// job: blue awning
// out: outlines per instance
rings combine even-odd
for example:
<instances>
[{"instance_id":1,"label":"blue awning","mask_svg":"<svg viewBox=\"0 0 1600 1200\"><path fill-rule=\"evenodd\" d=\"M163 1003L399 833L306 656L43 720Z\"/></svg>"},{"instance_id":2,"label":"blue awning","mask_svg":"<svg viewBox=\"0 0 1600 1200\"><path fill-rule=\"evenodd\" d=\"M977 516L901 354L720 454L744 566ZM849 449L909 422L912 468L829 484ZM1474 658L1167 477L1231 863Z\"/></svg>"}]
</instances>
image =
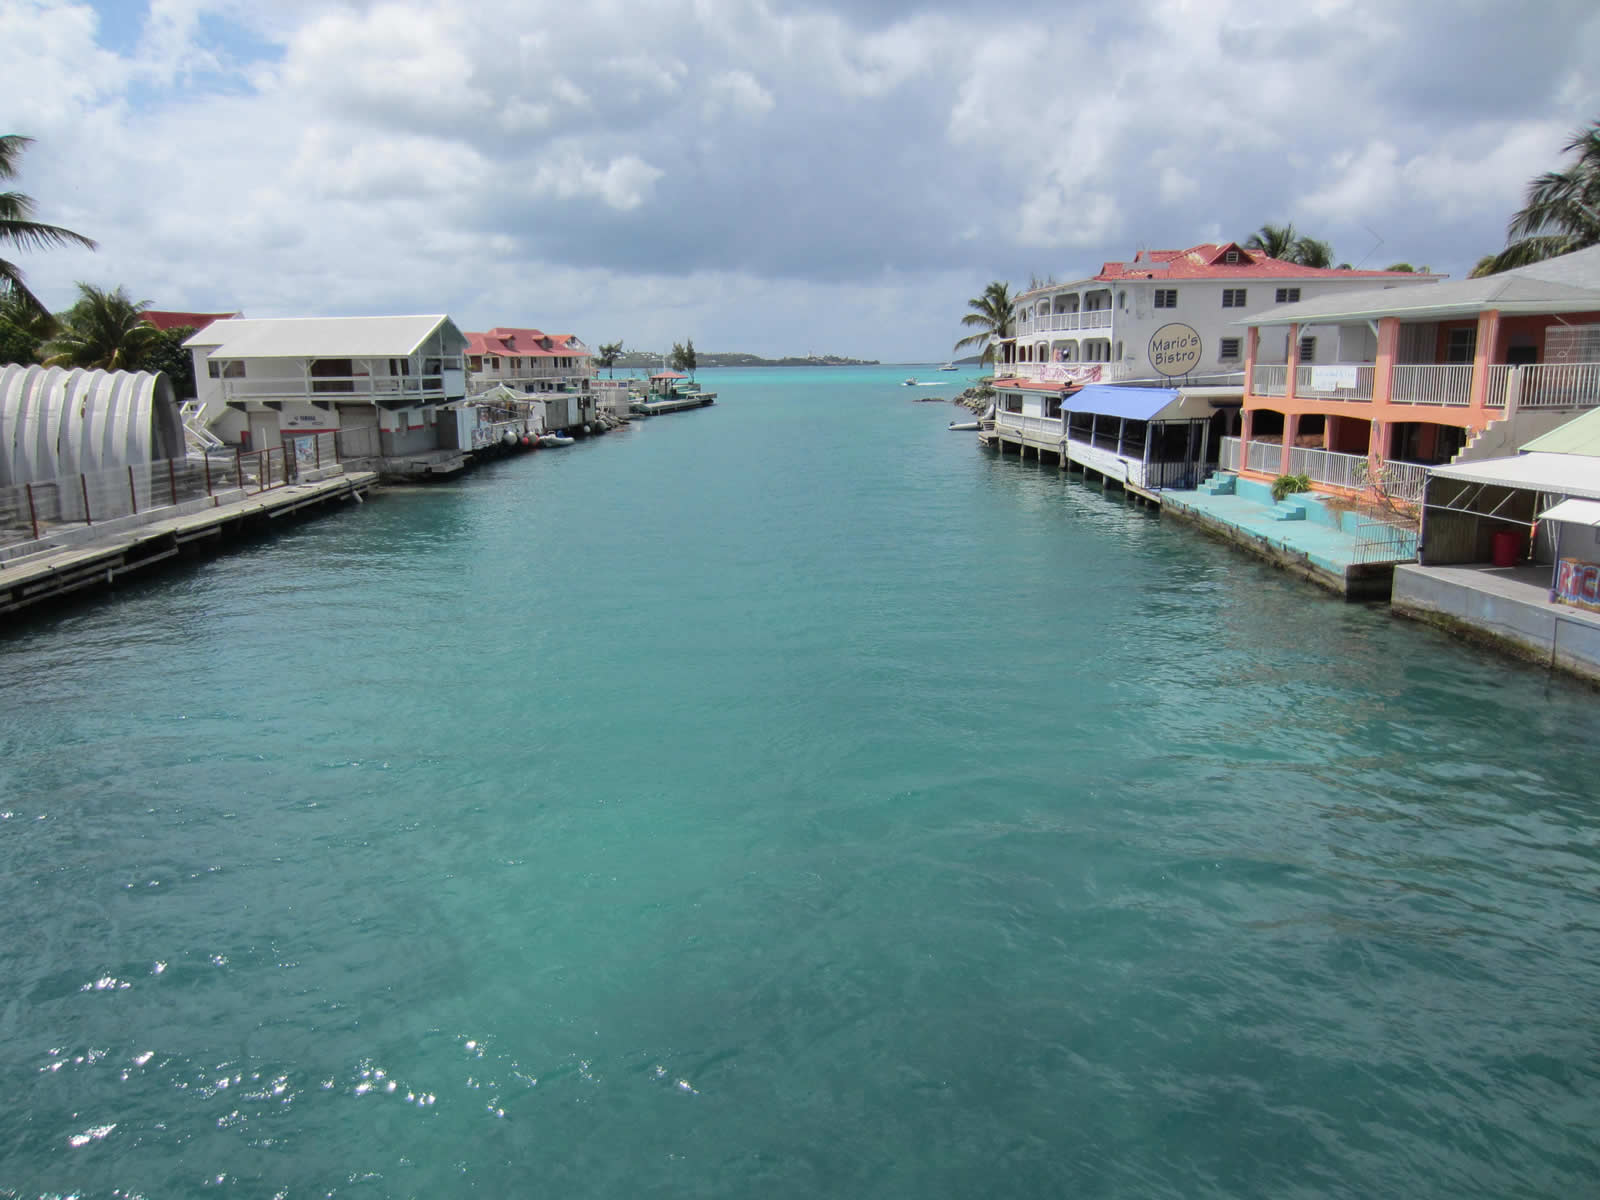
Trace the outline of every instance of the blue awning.
<instances>
[{"instance_id":1,"label":"blue awning","mask_svg":"<svg viewBox=\"0 0 1600 1200\"><path fill-rule=\"evenodd\" d=\"M1178 390L1169 388L1150 388L1111 384L1090 384L1061 401L1062 411L1089 413L1129 419L1148 420L1178 398Z\"/></svg>"}]
</instances>

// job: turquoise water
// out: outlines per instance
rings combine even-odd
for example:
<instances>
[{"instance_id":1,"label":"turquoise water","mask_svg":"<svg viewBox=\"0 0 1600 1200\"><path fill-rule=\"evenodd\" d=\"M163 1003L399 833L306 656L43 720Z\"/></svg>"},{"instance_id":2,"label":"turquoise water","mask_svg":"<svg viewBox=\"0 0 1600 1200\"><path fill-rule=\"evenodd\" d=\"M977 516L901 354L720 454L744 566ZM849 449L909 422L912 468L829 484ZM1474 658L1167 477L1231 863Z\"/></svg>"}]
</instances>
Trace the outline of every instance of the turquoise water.
<instances>
[{"instance_id":1,"label":"turquoise water","mask_svg":"<svg viewBox=\"0 0 1600 1200\"><path fill-rule=\"evenodd\" d=\"M1591 1193L1600 1159L1600 835L1594 694L1322 593L1036 464L980 452L946 405L909 403L904 369L704 372L722 402L571 447L505 461L448 486L400 491L0 637L0 1097L0 1196L1233 1196L1570 1196Z\"/></svg>"}]
</instances>

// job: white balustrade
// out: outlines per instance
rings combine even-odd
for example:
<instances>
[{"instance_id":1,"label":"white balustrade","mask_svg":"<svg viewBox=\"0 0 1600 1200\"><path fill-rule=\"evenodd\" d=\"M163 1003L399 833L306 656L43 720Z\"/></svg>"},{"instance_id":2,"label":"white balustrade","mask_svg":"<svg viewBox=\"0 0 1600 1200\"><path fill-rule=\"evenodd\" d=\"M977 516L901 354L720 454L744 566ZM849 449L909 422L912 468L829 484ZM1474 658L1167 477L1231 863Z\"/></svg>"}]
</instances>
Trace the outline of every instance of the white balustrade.
<instances>
[{"instance_id":1,"label":"white balustrade","mask_svg":"<svg viewBox=\"0 0 1600 1200\"><path fill-rule=\"evenodd\" d=\"M1521 389L1519 406L1523 408L1588 408L1600 406L1600 363L1575 363L1571 364L1534 364L1520 367Z\"/></svg>"},{"instance_id":2,"label":"white balustrade","mask_svg":"<svg viewBox=\"0 0 1600 1200\"><path fill-rule=\"evenodd\" d=\"M1287 373L1287 364L1255 364L1251 380L1251 390L1254 395L1278 397L1286 395Z\"/></svg>"},{"instance_id":3,"label":"white balustrade","mask_svg":"<svg viewBox=\"0 0 1600 1200\"><path fill-rule=\"evenodd\" d=\"M1240 439L1233 437L1225 437L1221 439L1219 453L1219 469L1227 471L1238 471L1240 464Z\"/></svg>"},{"instance_id":4,"label":"white balustrade","mask_svg":"<svg viewBox=\"0 0 1600 1200\"><path fill-rule=\"evenodd\" d=\"M1473 368L1471 364L1404 364L1393 367L1389 400L1396 403L1465 407L1471 403ZM1499 395L1504 396L1503 381Z\"/></svg>"},{"instance_id":5,"label":"white balustrade","mask_svg":"<svg viewBox=\"0 0 1600 1200\"><path fill-rule=\"evenodd\" d=\"M1262 473L1278 474L1281 462L1282 448L1281 443L1256 441L1252 440L1245 444L1245 469Z\"/></svg>"},{"instance_id":6,"label":"white balustrade","mask_svg":"<svg viewBox=\"0 0 1600 1200\"><path fill-rule=\"evenodd\" d=\"M1373 364L1302 364L1297 367L1295 388L1298 397L1340 400L1370 400L1373 394L1374 368Z\"/></svg>"}]
</instances>

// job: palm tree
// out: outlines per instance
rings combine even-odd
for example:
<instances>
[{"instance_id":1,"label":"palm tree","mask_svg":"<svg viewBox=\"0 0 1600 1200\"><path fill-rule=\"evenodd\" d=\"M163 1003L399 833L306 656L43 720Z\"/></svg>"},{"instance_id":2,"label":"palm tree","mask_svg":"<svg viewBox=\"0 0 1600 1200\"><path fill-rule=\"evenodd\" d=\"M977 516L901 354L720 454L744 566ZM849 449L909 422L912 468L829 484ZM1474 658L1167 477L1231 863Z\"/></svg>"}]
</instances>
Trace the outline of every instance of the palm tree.
<instances>
[{"instance_id":1,"label":"palm tree","mask_svg":"<svg viewBox=\"0 0 1600 1200\"><path fill-rule=\"evenodd\" d=\"M1600 119L1575 133L1562 149L1564 153L1578 152L1578 159L1565 170L1544 172L1529 183L1524 207L1511 218L1507 231L1508 246L1493 258L1490 268L1481 273L1491 274L1551 258L1600 243Z\"/></svg>"},{"instance_id":2,"label":"palm tree","mask_svg":"<svg viewBox=\"0 0 1600 1200\"><path fill-rule=\"evenodd\" d=\"M1291 257L1299 239L1291 222L1282 226L1264 224L1244 242L1245 248L1264 251L1268 257L1289 261L1294 261Z\"/></svg>"},{"instance_id":3,"label":"palm tree","mask_svg":"<svg viewBox=\"0 0 1600 1200\"><path fill-rule=\"evenodd\" d=\"M60 330L50 344L53 353L49 364L108 369L133 369L161 339L160 331L145 321L143 314L150 301L133 302L121 287L109 292L81 281L78 285L80 298L63 317Z\"/></svg>"},{"instance_id":4,"label":"palm tree","mask_svg":"<svg viewBox=\"0 0 1600 1200\"><path fill-rule=\"evenodd\" d=\"M9 243L25 250L65 245L77 245L93 250L97 246L93 240L61 227L39 223L32 220L34 205L32 198L19 192L0 192L0 248ZM25 285L23 271L13 263L0 258L0 295L17 296L39 314L49 311ZM33 139L24 135L0 135L0 180L15 178L18 173L17 160Z\"/></svg>"},{"instance_id":5,"label":"palm tree","mask_svg":"<svg viewBox=\"0 0 1600 1200\"><path fill-rule=\"evenodd\" d=\"M958 351L980 343L985 345L979 362L993 362L1001 341L1012 337L1014 317L1013 309L1014 301L1007 282L994 281L987 286L981 296L970 299L967 304L972 311L962 317L961 325L977 330L955 343L954 350Z\"/></svg>"},{"instance_id":6,"label":"palm tree","mask_svg":"<svg viewBox=\"0 0 1600 1200\"><path fill-rule=\"evenodd\" d=\"M1307 267L1324 268L1333 266L1333 251L1330 243L1308 236L1298 234L1291 222L1280 226L1265 223L1243 243L1246 248L1265 252L1269 257Z\"/></svg>"},{"instance_id":7,"label":"palm tree","mask_svg":"<svg viewBox=\"0 0 1600 1200\"><path fill-rule=\"evenodd\" d=\"M0 366L15 363L27 365L39 362L43 347L56 334L57 322L52 315L35 307L23 298L21 293L13 292L0 293Z\"/></svg>"},{"instance_id":8,"label":"palm tree","mask_svg":"<svg viewBox=\"0 0 1600 1200\"><path fill-rule=\"evenodd\" d=\"M595 358L596 365L608 368L608 377L614 378L614 365L622 353L623 343L619 342L607 344L603 343L599 345Z\"/></svg>"},{"instance_id":9,"label":"palm tree","mask_svg":"<svg viewBox=\"0 0 1600 1200\"><path fill-rule=\"evenodd\" d=\"M1330 243L1307 236L1296 239L1289 261L1305 267L1320 268L1330 268L1333 264L1333 251Z\"/></svg>"}]
</instances>

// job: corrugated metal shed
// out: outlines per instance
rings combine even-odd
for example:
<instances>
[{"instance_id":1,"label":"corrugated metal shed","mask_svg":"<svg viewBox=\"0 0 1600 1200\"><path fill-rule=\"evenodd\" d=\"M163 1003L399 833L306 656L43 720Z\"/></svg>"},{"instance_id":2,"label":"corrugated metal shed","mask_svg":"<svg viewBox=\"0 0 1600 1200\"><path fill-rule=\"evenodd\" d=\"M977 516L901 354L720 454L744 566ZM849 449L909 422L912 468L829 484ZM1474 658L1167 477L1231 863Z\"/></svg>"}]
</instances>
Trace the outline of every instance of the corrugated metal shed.
<instances>
[{"instance_id":1,"label":"corrugated metal shed","mask_svg":"<svg viewBox=\"0 0 1600 1200\"><path fill-rule=\"evenodd\" d=\"M1489 459L1453 466L1432 467L1429 474L1435 478L1521 489L1532 489L1544 492L1600 500L1600 459L1583 455L1535 452L1507 458Z\"/></svg>"}]
</instances>

